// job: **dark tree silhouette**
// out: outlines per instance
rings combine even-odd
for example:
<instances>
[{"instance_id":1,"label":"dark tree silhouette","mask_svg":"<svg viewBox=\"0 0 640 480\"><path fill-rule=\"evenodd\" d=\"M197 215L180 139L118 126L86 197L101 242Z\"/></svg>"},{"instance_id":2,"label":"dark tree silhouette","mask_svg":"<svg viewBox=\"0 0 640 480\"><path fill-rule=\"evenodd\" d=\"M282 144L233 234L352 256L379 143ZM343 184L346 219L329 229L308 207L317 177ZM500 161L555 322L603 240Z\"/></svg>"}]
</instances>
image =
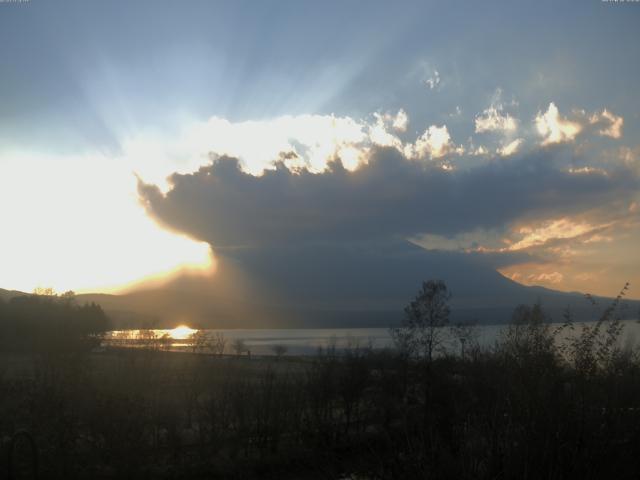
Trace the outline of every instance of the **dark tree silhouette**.
<instances>
[{"instance_id":1,"label":"dark tree silhouette","mask_svg":"<svg viewBox=\"0 0 640 480\"><path fill-rule=\"evenodd\" d=\"M276 356L279 359L286 354L287 350L288 350L286 346L281 344L277 344L272 346L272 351Z\"/></svg>"},{"instance_id":2,"label":"dark tree silhouette","mask_svg":"<svg viewBox=\"0 0 640 480\"><path fill-rule=\"evenodd\" d=\"M77 305L74 294L68 293L60 297L56 295L26 295L13 298L0 308L0 350L9 351L70 351L87 350L99 344L103 335L110 327L110 321L100 306L94 303L81 305Z\"/></svg>"},{"instance_id":3,"label":"dark tree silhouette","mask_svg":"<svg viewBox=\"0 0 640 480\"><path fill-rule=\"evenodd\" d=\"M421 356L431 361L435 352L441 348L446 334L443 328L449 323L450 309L448 303L451 295L444 281L439 280L424 281L421 289L415 298L405 309L405 318L401 326L391 331L392 337L398 348L408 354Z\"/></svg>"},{"instance_id":4,"label":"dark tree silhouette","mask_svg":"<svg viewBox=\"0 0 640 480\"><path fill-rule=\"evenodd\" d=\"M242 339L237 339L233 341L232 347L235 352L237 356L239 356L247 350L246 344L244 340Z\"/></svg>"}]
</instances>

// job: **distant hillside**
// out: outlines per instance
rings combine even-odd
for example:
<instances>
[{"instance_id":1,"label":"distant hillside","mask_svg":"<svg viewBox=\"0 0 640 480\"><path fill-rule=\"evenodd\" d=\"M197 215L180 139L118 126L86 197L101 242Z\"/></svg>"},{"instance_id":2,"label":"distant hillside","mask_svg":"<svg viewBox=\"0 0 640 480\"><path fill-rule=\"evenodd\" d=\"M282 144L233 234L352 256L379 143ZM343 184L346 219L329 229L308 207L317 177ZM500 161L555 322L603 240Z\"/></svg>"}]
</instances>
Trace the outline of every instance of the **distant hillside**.
<instances>
[{"instance_id":1,"label":"distant hillside","mask_svg":"<svg viewBox=\"0 0 640 480\"><path fill-rule=\"evenodd\" d=\"M7 301L14 297L28 295L27 293L22 292L15 290L9 290L1 289L0 287L0 299L6 301Z\"/></svg>"}]
</instances>

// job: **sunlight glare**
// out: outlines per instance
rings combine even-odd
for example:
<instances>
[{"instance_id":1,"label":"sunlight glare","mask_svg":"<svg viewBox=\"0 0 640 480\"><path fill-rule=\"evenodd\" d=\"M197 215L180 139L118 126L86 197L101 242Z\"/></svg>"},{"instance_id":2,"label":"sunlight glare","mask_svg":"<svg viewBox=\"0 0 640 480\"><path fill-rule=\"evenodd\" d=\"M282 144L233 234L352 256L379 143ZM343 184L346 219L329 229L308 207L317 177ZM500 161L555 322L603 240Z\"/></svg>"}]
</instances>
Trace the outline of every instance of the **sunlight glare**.
<instances>
[{"instance_id":1,"label":"sunlight glare","mask_svg":"<svg viewBox=\"0 0 640 480\"><path fill-rule=\"evenodd\" d=\"M151 279L157 279L178 273L212 273L215 265L209 245L163 229L147 216L137 199L136 180L129 167L115 159L97 154L60 157L43 154L29 154L20 152L0 155L0 203L3 207L3 248L0 252L0 286L29 292L38 286L51 287L60 292L73 290L79 293L93 291L116 292L127 286Z\"/></svg>"},{"instance_id":2,"label":"sunlight glare","mask_svg":"<svg viewBox=\"0 0 640 480\"><path fill-rule=\"evenodd\" d=\"M179 340L185 340L198 331L189 327L185 325L179 325L173 329L168 331L169 335L172 339Z\"/></svg>"}]
</instances>

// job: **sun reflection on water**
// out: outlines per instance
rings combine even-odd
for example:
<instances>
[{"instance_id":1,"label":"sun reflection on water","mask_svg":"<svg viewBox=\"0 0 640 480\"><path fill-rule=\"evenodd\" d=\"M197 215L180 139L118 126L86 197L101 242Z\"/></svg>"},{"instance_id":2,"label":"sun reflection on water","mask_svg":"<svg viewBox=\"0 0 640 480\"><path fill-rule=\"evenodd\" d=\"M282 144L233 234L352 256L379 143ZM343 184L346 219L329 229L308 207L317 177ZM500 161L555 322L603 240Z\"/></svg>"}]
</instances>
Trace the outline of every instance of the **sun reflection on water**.
<instances>
[{"instance_id":1,"label":"sun reflection on water","mask_svg":"<svg viewBox=\"0 0 640 480\"><path fill-rule=\"evenodd\" d=\"M168 335L173 339L178 340L184 340L188 338L192 335L198 331L189 327L185 325L180 325L172 329L167 331Z\"/></svg>"}]
</instances>

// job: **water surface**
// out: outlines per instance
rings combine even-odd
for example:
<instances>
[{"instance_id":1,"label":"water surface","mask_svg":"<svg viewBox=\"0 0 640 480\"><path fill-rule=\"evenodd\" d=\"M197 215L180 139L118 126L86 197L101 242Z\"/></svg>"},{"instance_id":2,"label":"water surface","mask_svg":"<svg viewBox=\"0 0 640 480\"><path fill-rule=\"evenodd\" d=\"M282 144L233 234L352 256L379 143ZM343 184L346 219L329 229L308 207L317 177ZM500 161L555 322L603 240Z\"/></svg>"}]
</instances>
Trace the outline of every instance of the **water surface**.
<instances>
[{"instance_id":1,"label":"water surface","mask_svg":"<svg viewBox=\"0 0 640 480\"><path fill-rule=\"evenodd\" d=\"M317 353L319 349L334 348L339 352L349 348L368 348L381 349L393 346L389 330L385 328L324 328L322 329L240 329L200 330L208 340L214 340L216 333L222 334L226 341L225 354L232 354L234 342L241 340L252 355L273 355L275 346L285 346L287 355L312 355ZM474 327L474 335L480 347L491 347L498 338L505 325L486 325ZM640 323L635 320L623 320L624 327L619 339L620 346L627 348L636 348L640 339ZM443 337L443 342L448 351L457 352L461 346L454 336L445 330ZM171 350L190 350L193 342L188 338L172 338ZM580 332L582 323L576 322L572 331L563 331L557 338L561 341ZM114 338L127 336L135 340L138 330L112 332ZM160 339L163 335L170 336L175 330L152 330L156 339ZM552 329L561 324L551 324Z\"/></svg>"}]
</instances>

